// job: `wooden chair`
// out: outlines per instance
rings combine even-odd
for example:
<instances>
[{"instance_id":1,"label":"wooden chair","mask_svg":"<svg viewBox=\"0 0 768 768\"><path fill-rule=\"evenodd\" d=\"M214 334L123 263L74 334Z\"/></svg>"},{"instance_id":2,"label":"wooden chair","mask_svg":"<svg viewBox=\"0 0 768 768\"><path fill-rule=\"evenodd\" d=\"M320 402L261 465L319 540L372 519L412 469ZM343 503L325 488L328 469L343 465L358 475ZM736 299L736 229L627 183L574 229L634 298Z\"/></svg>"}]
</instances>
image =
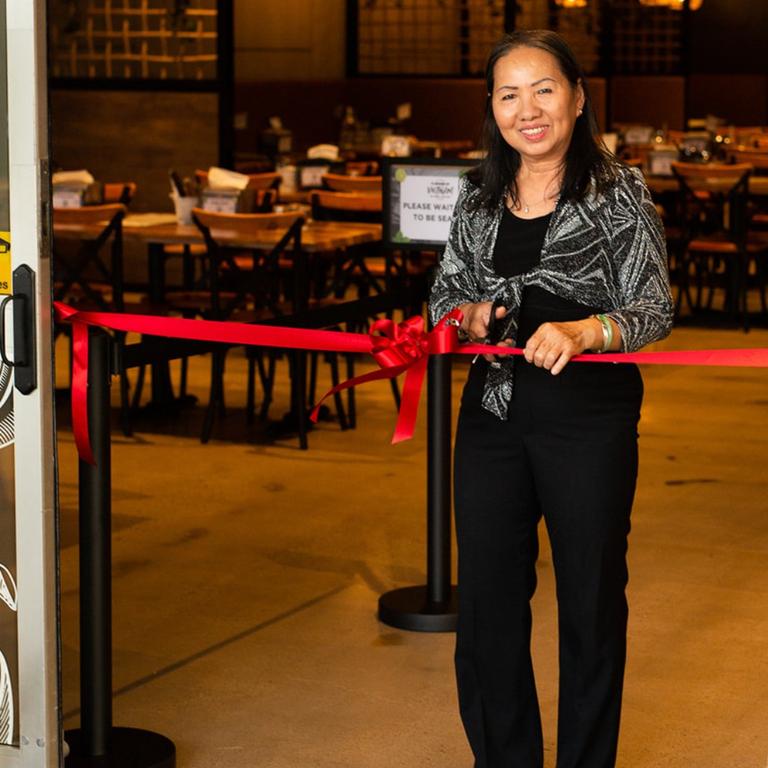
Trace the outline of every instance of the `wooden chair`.
<instances>
[{"instance_id":1,"label":"wooden chair","mask_svg":"<svg viewBox=\"0 0 768 768\"><path fill-rule=\"evenodd\" d=\"M363 246L339 250L335 255L333 291L336 296L343 296L351 285L355 286L358 296L367 296L371 290L379 294L396 287L423 280L426 297L426 271L418 253L401 252L399 260L396 253L390 250L373 249ZM341 221L382 222L382 194L372 194L315 190L310 195L313 219L317 221ZM356 409L354 388L348 391L348 414L351 427L356 427ZM390 381L396 407L400 407L400 393L396 378ZM348 379L354 375L354 360L350 354L346 357Z\"/></svg>"},{"instance_id":2,"label":"wooden chair","mask_svg":"<svg viewBox=\"0 0 768 768\"><path fill-rule=\"evenodd\" d=\"M353 192L373 194L381 194L382 186L382 176L355 176L339 174L325 173L322 177L323 184L327 189L340 192Z\"/></svg>"},{"instance_id":3,"label":"wooden chair","mask_svg":"<svg viewBox=\"0 0 768 768\"><path fill-rule=\"evenodd\" d=\"M755 269L762 312L768 320L768 198L764 195L750 195L748 201L747 249ZM742 146L730 148L727 153L728 158L733 162L747 163L753 167L753 176L768 176L768 147L761 149Z\"/></svg>"},{"instance_id":4,"label":"wooden chair","mask_svg":"<svg viewBox=\"0 0 768 768\"><path fill-rule=\"evenodd\" d=\"M103 204L110 204L119 203L128 206L135 196L137 189L137 184L133 182L111 182L103 184Z\"/></svg>"},{"instance_id":5,"label":"wooden chair","mask_svg":"<svg viewBox=\"0 0 768 768\"><path fill-rule=\"evenodd\" d=\"M376 293L382 293L386 288L388 269L386 256L381 254L379 250L373 251L368 247L355 247L347 249L340 249L335 255L334 263L333 292L339 296L343 296L349 286L355 284L359 296L368 295L372 289ZM327 221L375 223L382 223L382 198L380 194L315 190L310 193L310 201L313 219L317 221Z\"/></svg>"},{"instance_id":6,"label":"wooden chair","mask_svg":"<svg viewBox=\"0 0 768 768\"><path fill-rule=\"evenodd\" d=\"M125 312L126 308L124 293L122 223L127 209L122 203L74 208L54 208L53 213L54 227L61 231L69 228L78 234L76 239L65 244L62 238L54 238L53 255L54 299L84 310ZM130 384L126 371L120 374L121 427L126 437L132 434L130 415ZM119 348L125 344L125 333L115 331L114 338Z\"/></svg>"},{"instance_id":7,"label":"wooden chair","mask_svg":"<svg viewBox=\"0 0 768 768\"><path fill-rule=\"evenodd\" d=\"M764 175L768 174L768 149L756 149L737 146L726 149L726 157L729 162L737 164L742 163L752 165L754 175Z\"/></svg>"},{"instance_id":8,"label":"wooden chair","mask_svg":"<svg viewBox=\"0 0 768 768\"><path fill-rule=\"evenodd\" d=\"M343 192L320 190L313 190L310 194L310 202L315 220L352 221L379 223L382 219L382 196L380 192Z\"/></svg>"},{"instance_id":9,"label":"wooden chair","mask_svg":"<svg viewBox=\"0 0 768 768\"><path fill-rule=\"evenodd\" d=\"M166 245L163 250L166 258L182 258L182 289L189 291L194 290L198 275L201 270L201 261L205 256L207 252L205 245L187 244L183 245ZM277 201L280 178L279 174L273 173L250 174L248 188L253 190L252 213L271 213ZM195 175L197 181L202 187L207 183L208 171L196 170ZM182 374L185 379L186 372L185 362L182 367Z\"/></svg>"},{"instance_id":10,"label":"wooden chair","mask_svg":"<svg viewBox=\"0 0 768 768\"><path fill-rule=\"evenodd\" d=\"M219 320L233 319L242 322L262 322L319 307L321 303L310 296L307 258L301 247L301 233L305 221L301 213L292 212L265 214L223 214L194 209L193 216L206 242L208 290L168 295L169 306L188 312L192 310L204 317ZM266 368L261 351L247 347L248 363L247 419L252 422L255 412L255 377L257 368L264 392L260 416L265 419L272 399L276 353L270 350ZM307 448L307 442L305 352L292 351L288 354L292 380L292 411L296 418L301 448ZM201 437L205 443L210 437L216 412L224 413L223 380L226 348L213 353L210 399ZM336 355L329 358L333 385L340 382ZM342 429L348 427L340 398L335 400ZM291 268L288 278L283 267L287 259Z\"/></svg>"},{"instance_id":11,"label":"wooden chair","mask_svg":"<svg viewBox=\"0 0 768 768\"><path fill-rule=\"evenodd\" d=\"M345 162L345 175L366 176L374 176L379 174L379 162L375 160L349 160Z\"/></svg>"},{"instance_id":12,"label":"wooden chair","mask_svg":"<svg viewBox=\"0 0 768 768\"><path fill-rule=\"evenodd\" d=\"M123 311L122 221L127 210L123 204L85 206L78 208L54 208L53 213L54 227L69 228L82 232L77 242L77 253L64 255L61 249L54 265L54 296L56 300L86 305L94 309ZM103 259L103 249L110 243L108 260Z\"/></svg>"},{"instance_id":13,"label":"wooden chair","mask_svg":"<svg viewBox=\"0 0 768 768\"><path fill-rule=\"evenodd\" d=\"M715 289L722 288L725 293L724 309L729 313L741 315L744 330L748 330L747 301L747 285L750 245L747 236L747 211L748 183L753 166L746 164L729 165L672 163L672 169L678 181L680 193L681 245L678 255L677 277L679 289L675 311L679 314L684 296L692 312L701 312L704 289L707 289L706 309L711 310ZM696 284L696 300L692 301L690 289L691 271Z\"/></svg>"},{"instance_id":14,"label":"wooden chair","mask_svg":"<svg viewBox=\"0 0 768 768\"><path fill-rule=\"evenodd\" d=\"M342 296L350 284L356 285L359 295L367 295L371 290L380 293L397 284L426 280L426 274L436 263L434 258L430 258L418 251L397 253L387 250L353 249L345 249L338 255L335 282L335 292ZM310 195L313 219L320 221L345 221L382 222L382 198L380 194L371 194L317 190Z\"/></svg>"}]
</instances>

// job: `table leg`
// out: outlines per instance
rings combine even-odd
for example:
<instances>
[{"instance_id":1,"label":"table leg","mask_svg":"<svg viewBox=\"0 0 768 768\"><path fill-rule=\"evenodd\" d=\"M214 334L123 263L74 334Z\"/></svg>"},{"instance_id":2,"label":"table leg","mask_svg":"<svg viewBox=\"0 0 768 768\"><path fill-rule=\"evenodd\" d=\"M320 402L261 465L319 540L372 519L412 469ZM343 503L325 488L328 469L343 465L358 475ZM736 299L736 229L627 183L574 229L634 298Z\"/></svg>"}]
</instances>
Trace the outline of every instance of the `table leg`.
<instances>
[{"instance_id":1,"label":"table leg","mask_svg":"<svg viewBox=\"0 0 768 768\"><path fill-rule=\"evenodd\" d=\"M151 398L148 408L161 410L176 403L171 380L168 361L151 364ZM149 297L152 305L160 306L164 298L165 290L165 256L163 244L153 243L148 246L148 263Z\"/></svg>"}]
</instances>

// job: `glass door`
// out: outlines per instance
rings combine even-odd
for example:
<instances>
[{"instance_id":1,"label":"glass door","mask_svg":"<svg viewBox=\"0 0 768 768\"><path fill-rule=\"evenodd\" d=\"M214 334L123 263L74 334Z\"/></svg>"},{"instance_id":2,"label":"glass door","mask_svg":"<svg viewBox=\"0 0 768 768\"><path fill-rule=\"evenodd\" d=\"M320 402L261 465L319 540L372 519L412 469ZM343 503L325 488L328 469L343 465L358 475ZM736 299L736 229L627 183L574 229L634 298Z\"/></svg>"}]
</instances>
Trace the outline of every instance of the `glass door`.
<instances>
[{"instance_id":1,"label":"glass door","mask_svg":"<svg viewBox=\"0 0 768 768\"><path fill-rule=\"evenodd\" d=\"M48 240L47 134L44 0L0 0L0 310L2 314L0 354L0 768L51 768L61 763L58 691L57 558L54 489L55 468L50 293L50 258Z\"/></svg>"},{"instance_id":2,"label":"glass door","mask_svg":"<svg viewBox=\"0 0 768 768\"><path fill-rule=\"evenodd\" d=\"M13 375L12 368L0 360L0 744L18 746L18 654L16 566L14 418ZM0 294L8 296L11 292L10 215L9 193L8 122L3 119L0 123ZM0 37L0 114L7 115L7 52L5 22L5 0L0 0L2 33Z\"/></svg>"}]
</instances>

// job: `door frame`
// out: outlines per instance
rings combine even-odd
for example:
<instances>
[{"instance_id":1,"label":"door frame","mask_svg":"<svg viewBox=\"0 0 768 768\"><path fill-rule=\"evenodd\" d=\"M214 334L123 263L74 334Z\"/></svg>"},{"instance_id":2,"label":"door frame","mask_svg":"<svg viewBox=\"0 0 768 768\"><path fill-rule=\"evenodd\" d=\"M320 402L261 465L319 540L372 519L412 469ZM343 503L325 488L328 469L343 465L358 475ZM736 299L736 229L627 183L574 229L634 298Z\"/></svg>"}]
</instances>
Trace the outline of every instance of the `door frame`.
<instances>
[{"instance_id":1,"label":"door frame","mask_svg":"<svg viewBox=\"0 0 768 768\"><path fill-rule=\"evenodd\" d=\"M50 225L48 147L46 0L5 0L6 15L11 255L13 270L25 263L36 273L36 344L37 388L25 396L14 390L15 442L15 477L18 649L18 715L20 744L16 747L0 746L0 768L52 768L61 764L60 649L58 626L58 558L55 489L56 470L52 336Z\"/></svg>"}]
</instances>

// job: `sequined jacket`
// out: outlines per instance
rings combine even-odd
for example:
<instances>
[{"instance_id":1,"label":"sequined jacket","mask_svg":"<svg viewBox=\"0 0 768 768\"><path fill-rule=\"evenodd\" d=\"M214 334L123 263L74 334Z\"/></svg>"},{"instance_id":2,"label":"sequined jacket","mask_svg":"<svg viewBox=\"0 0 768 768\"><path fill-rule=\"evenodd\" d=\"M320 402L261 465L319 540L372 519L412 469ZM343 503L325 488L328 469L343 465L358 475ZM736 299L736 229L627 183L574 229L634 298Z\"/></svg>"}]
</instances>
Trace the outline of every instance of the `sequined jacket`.
<instances>
[{"instance_id":1,"label":"sequined jacket","mask_svg":"<svg viewBox=\"0 0 768 768\"><path fill-rule=\"evenodd\" d=\"M430 296L429 311L434 323L452 309L464 303L501 300L508 311L504 321L504 337L514 341L524 286L536 285L564 298L601 309L613 319L621 332L623 351L632 351L668 335L672 327L673 307L670 291L664 230L641 172L619 165L617 180L606 194L590 194L581 202L560 201L553 212L545 237L539 266L526 273L508 278L496 275L493 264L493 252L504 207L502 200L492 214L482 207L470 212L466 207L479 190L465 177L462 181L450 228L449 237ZM489 368L482 405L500 418L505 419L513 387L513 365L508 358L500 368Z\"/></svg>"}]
</instances>

